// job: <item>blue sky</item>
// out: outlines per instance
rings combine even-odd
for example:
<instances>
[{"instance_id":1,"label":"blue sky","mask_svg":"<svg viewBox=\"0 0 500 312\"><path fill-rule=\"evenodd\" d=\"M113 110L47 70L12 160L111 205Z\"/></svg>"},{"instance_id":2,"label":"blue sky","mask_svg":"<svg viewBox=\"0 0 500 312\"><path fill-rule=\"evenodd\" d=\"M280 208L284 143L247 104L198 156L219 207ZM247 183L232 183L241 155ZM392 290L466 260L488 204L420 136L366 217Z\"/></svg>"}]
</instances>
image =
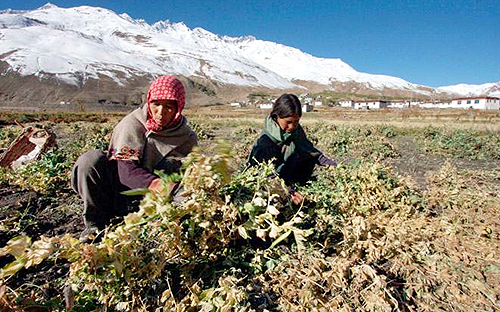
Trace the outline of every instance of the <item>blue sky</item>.
<instances>
[{"instance_id":1,"label":"blue sky","mask_svg":"<svg viewBox=\"0 0 500 312\"><path fill-rule=\"evenodd\" d=\"M184 22L189 28L200 27L219 35L240 36L251 35L259 39L271 41L294 47L318 57L339 58L359 71L374 74L383 74L400 77L411 82L435 87L460 83L477 84L500 81L500 0L323 0L262 0L257 1L241 0L175 0L112 1L108 0L66 1L52 0L53 4L63 7L86 5L103 7L119 13L127 13L133 18L146 20L150 24L160 20L169 20L173 22ZM34 9L43 5L48 1L24 0L1 0L0 9Z\"/></svg>"}]
</instances>

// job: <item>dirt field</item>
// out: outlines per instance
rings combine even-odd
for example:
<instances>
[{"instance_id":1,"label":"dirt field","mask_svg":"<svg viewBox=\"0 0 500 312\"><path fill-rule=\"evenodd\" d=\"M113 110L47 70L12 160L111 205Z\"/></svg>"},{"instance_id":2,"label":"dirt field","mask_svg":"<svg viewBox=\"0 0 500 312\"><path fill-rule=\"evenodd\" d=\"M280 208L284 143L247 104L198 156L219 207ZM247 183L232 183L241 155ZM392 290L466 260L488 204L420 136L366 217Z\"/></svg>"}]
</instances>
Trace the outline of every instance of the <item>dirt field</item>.
<instances>
[{"instance_id":1,"label":"dirt field","mask_svg":"<svg viewBox=\"0 0 500 312\"><path fill-rule=\"evenodd\" d=\"M500 196L500 149L493 146L500 136L500 112L454 111L402 111L360 112L330 108L320 108L312 113L305 113L301 121L310 137L320 149L343 165L359 162L373 161L385 167L394 169L397 174L411 178L419 192L430 192L429 177L448 164L459 170L464 177L469 177L477 183L485 185L494 198ZM117 114L108 117L104 114L90 115L11 115L3 112L0 117L1 148L6 148L20 127L15 125L15 120L22 121L23 125L39 124L50 128L56 133L59 149L65 152L66 169L61 169L65 176L61 181L57 180L58 186L42 185L44 189L33 189L33 184L13 183L13 179L6 170L1 172L0 183L0 247L5 246L10 239L22 234L28 235L34 241L41 236L52 237L70 233L76 238L83 229L80 200L68 185L69 168L75 157L89 147L81 142L92 141L94 145L103 146L113 126L123 115ZM215 141L220 138L231 141L239 165L243 164L253 141L258 136L265 113L255 109L238 109L223 107L207 107L187 110L186 114L199 136L200 144L207 153L214 153L213 146ZM22 270L2 282L1 299L7 288L11 294L18 294L14 301L19 309L25 308L31 311L47 311L60 308L63 297L63 285L69 271L70 263L64 260L57 262L47 260L36 266ZM442 142L439 150L433 145L426 145L426 135L430 126L442 131L462 131L476 133L493 142L481 141L481 147L493 145L492 149L479 153L479 147L462 157ZM490 299L491 311L500 309L498 281L500 276L496 271L497 281L490 285L496 293L496 297ZM498 271L499 249L498 228L493 228L493 242L496 246L496 254L492 255ZM342 133L349 133L353 128L356 133L347 144L338 140ZM7 255L0 258L0 268L14 260L13 256ZM5 301L0 301L4 306L2 311L10 310ZM325 129L335 131L335 140ZM96 138L88 138L93 130ZM267 308L273 310L273 306L268 304Z\"/></svg>"}]
</instances>

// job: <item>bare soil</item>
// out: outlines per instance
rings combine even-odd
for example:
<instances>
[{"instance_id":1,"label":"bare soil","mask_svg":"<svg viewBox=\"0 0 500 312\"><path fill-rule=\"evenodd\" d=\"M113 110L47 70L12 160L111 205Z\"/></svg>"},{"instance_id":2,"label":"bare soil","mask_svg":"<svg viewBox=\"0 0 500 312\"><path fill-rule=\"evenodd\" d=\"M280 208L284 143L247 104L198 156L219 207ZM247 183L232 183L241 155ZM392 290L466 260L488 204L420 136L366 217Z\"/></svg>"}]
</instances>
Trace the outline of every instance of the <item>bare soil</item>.
<instances>
[{"instance_id":1,"label":"bare soil","mask_svg":"<svg viewBox=\"0 0 500 312\"><path fill-rule=\"evenodd\" d=\"M12 226L0 228L0 246L5 246L10 239L20 235L28 235L34 241L41 236L51 237L71 233L75 238L84 228L81 216L81 208L76 204L79 200L76 195L69 192L60 194L54 198L48 198L29 190L23 190L18 187L4 184L0 186L0 219L5 224L9 224L8 220L12 220ZM25 298L21 304L29 311L50 311L49 307L40 306L34 302L49 302L54 299L61 300L62 292L60 279L64 279L69 270L69 263L63 262L52 262L46 261L37 266L21 270L12 278L8 282L8 287L27 293L23 290L33 293L33 298ZM0 258L0 268L14 260L11 255ZM5 311L0 307L0 311Z\"/></svg>"},{"instance_id":2,"label":"bare soil","mask_svg":"<svg viewBox=\"0 0 500 312\"><path fill-rule=\"evenodd\" d=\"M425 189L426 185L425 179L427 175L441 168L446 162L450 162L454 166L459 169L495 171L500 169L500 161L472 160L444 157L426 153L418 149L414 136L397 136L391 139L401 157L384 160L386 164L392 166L400 175L409 176L415 181L420 188ZM492 179L489 182L500 185L500 179Z\"/></svg>"}]
</instances>

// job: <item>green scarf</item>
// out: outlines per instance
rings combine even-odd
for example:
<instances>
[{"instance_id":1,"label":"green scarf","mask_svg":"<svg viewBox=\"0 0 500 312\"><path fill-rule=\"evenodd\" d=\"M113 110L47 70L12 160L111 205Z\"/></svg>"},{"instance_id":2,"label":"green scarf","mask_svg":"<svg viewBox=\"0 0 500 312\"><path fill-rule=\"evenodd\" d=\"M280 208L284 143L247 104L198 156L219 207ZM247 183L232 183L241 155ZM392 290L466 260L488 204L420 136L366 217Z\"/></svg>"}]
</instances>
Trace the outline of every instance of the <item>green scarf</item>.
<instances>
[{"instance_id":1,"label":"green scarf","mask_svg":"<svg viewBox=\"0 0 500 312\"><path fill-rule=\"evenodd\" d=\"M290 133L285 132L281 129L276 121L272 119L270 115L268 115L265 120L265 124L264 126L263 133L267 135L274 143L281 147L285 162L294 152L298 151L303 154L309 154L312 158L321 154L307 138L304 131L300 125L300 124Z\"/></svg>"}]
</instances>

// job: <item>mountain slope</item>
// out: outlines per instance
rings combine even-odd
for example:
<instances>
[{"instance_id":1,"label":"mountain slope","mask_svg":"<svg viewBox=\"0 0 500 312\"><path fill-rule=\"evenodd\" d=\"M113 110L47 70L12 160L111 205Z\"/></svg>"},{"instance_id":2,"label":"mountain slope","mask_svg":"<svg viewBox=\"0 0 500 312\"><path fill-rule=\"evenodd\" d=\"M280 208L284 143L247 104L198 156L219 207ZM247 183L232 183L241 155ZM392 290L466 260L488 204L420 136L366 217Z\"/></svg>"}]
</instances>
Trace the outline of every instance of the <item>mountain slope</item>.
<instances>
[{"instance_id":1,"label":"mountain slope","mask_svg":"<svg viewBox=\"0 0 500 312\"><path fill-rule=\"evenodd\" d=\"M55 101L57 97L49 95L54 93L58 85L65 84L69 97L75 97L78 91L90 96L89 92L100 93L109 98L110 93L117 92L112 101L121 101L119 93L129 94L145 87L152 77L163 74L175 74L185 77L194 85L203 84L202 89L212 89L230 94L228 87L249 90L261 88L272 90L304 90L306 85L314 84L319 89L332 89L344 92L352 92L356 90L383 95L395 93L428 95L442 92L462 94L465 89L468 94L473 87L447 87L438 89L417 85L396 77L361 73L339 59L318 58L294 48L249 37L235 38L213 34L201 28L190 29L182 23L159 22L151 25L142 20L135 20L126 14L119 15L107 9L85 6L70 8L61 8L48 4L38 9L30 11L17 11L7 10L0 13L0 64L3 72L0 83L7 94L3 94L3 99L18 100L23 97L13 88L5 89L5 79L18 81L30 76L45 80L51 87L45 101Z\"/></svg>"}]
</instances>

